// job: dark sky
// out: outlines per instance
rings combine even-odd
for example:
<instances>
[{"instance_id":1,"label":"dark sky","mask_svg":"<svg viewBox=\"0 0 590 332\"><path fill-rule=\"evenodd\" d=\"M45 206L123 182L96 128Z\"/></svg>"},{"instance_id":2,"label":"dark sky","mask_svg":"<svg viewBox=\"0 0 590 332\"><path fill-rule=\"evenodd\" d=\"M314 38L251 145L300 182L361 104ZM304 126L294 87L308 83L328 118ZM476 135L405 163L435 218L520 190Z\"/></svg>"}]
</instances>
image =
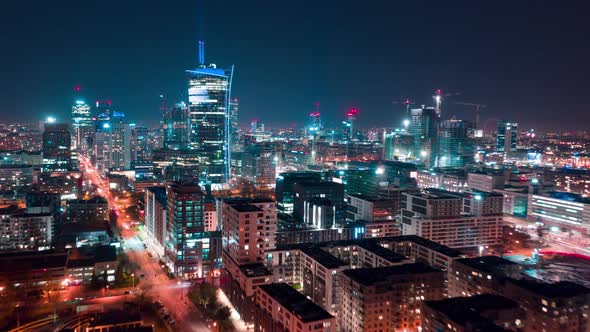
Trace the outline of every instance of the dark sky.
<instances>
[{"instance_id":1,"label":"dark sky","mask_svg":"<svg viewBox=\"0 0 590 332\"><path fill-rule=\"evenodd\" d=\"M89 100L107 97L133 120L158 120L158 95L163 92L172 100L182 98L185 88L184 71L197 65L196 41L201 38L207 41L206 60L223 65L236 64L233 91L241 100L240 123L246 123L256 116L266 124L288 126L303 122L316 101L320 101L323 115L329 121L340 122L350 106L360 108L359 121L365 125L398 125L400 106L391 102L406 97L428 105L435 88L462 93L443 106L443 115L472 119L472 114L463 106L453 105L451 101L476 102L489 105L482 119L508 118L536 128L584 129L590 121L590 27L587 1L394 1L302 0L298 1L242 0L229 1L139 0L68 0L6 1L0 10L0 90L2 119L37 120L53 113L64 119L73 98L72 88L80 84Z\"/></svg>"}]
</instances>

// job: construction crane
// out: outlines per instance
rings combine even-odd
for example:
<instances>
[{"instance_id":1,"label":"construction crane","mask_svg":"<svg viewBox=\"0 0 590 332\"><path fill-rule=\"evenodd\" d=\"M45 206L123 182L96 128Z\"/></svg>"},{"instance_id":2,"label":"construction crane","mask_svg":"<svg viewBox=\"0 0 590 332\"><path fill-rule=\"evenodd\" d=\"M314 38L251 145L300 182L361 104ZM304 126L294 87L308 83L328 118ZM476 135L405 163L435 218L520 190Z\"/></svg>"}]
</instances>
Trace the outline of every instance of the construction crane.
<instances>
[{"instance_id":1,"label":"construction crane","mask_svg":"<svg viewBox=\"0 0 590 332\"><path fill-rule=\"evenodd\" d=\"M416 104L410 100L410 99L405 98L407 99L402 99L402 101L394 101L393 104L400 104L404 106L404 109L405 113L403 116L403 120L409 120L410 116L410 105Z\"/></svg>"},{"instance_id":2,"label":"construction crane","mask_svg":"<svg viewBox=\"0 0 590 332\"><path fill-rule=\"evenodd\" d=\"M462 94L458 92L454 93L443 93L441 89L437 89L434 95L433 96L435 103L435 110L439 117L441 116L441 107L443 99L446 99L447 97L456 96Z\"/></svg>"},{"instance_id":3,"label":"construction crane","mask_svg":"<svg viewBox=\"0 0 590 332\"><path fill-rule=\"evenodd\" d=\"M481 110L487 107L487 105L474 103L462 102L455 102L455 104L461 105L474 107L475 115L475 125L476 129L479 129L480 118L480 114Z\"/></svg>"}]
</instances>

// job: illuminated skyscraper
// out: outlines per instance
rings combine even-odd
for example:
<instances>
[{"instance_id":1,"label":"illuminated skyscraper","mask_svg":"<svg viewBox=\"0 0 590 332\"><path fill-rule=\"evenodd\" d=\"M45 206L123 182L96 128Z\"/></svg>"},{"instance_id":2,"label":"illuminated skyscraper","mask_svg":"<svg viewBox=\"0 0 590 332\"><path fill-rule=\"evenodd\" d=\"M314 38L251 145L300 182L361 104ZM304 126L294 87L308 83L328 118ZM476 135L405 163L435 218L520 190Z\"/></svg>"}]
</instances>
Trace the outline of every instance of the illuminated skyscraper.
<instances>
[{"instance_id":1,"label":"illuminated skyscraper","mask_svg":"<svg viewBox=\"0 0 590 332\"><path fill-rule=\"evenodd\" d=\"M89 147L88 144L88 139L91 138L93 131L94 131L90 105L82 100L76 100L71 110L72 147L72 149L76 151L87 151Z\"/></svg>"},{"instance_id":2,"label":"illuminated skyscraper","mask_svg":"<svg viewBox=\"0 0 590 332\"><path fill-rule=\"evenodd\" d=\"M423 162L426 167L435 167L438 149L438 126L439 118L437 114L437 110L433 108L420 108L418 109L412 109L410 122L408 130L413 137L412 156Z\"/></svg>"},{"instance_id":3,"label":"illuminated skyscraper","mask_svg":"<svg viewBox=\"0 0 590 332\"><path fill-rule=\"evenodd\" d=\"M516 151L517 143L517 139L518 123L514 122L510 122L505 120L501 120L497 122L496 150L496 151L500 152L504 152L505 156L509 156L512 152Z\"/></svg>"},{"instance_id":4,"label":"illuminated skyscraper","mask_svg":"<svg viewBox=\"0 0 590 332\"><path fill-rule=\"evenodd\" d=\"M64 123L55 123L55 118L50 118L44 125L42 149L43 159L43 171L68 171L72 170L71 145L71 133L68 124Z\"/></svg>"},{"instance_id":5,"label":"illuminated skyscraper","mask_svg":"<svg viewBox=\"0 0 590 332\"><path fill-rule=\"evenodd\" d=\"M442 121L440 125L439 136L439 143L438 166L441 167L462 167L470 163L473 163L475 150L473 135L474 131L474 127L471 123L461 120L456 120L452 119L448 120Z\"/></svg>"},{"instance_id":6,"label":"illuminated skyscraper","mask_svg":"<svg viewBox=\"0 0 590 332\"><path fill-rule=\"evenodd\" d=\"M177 150L187 149L188 145L189 133L188 135L189 121L187 105L183 102L175 105L175 107L171 109L167 109L162 115L162 127L164 134L164 147L168 149Z\"/></svg>"},{"instance_id":7,"label":"illuminated skyscraper","mask_svg":"<svg viewBox=\"0 0 590 332\"><path fill-rule=\"evenodd\" d=\"M196 151L201 166L201 181L216 184L225 184L230 177L230 119L229 106L231 95L231 85L233 73L233 65L227 69L218 68L215 64L204 65L204 44L200 42L199 67L193 70L187 70L188 84L189 130L189 140L190 148Z\"/></svg>"},{"instance_id":8,"label":"illuminated skyscraper","mask_svg":"<svg viewBox=\"0 0 590 332\"><path fill-rule=\"evenodd\" d=\"M239 106L239 98L235 97L237 98L232 98L229 104L230 106L230 138L231 146L232 150L238 150L240 145L239 138L238 116Z\"/></svg>"}]
</instances>

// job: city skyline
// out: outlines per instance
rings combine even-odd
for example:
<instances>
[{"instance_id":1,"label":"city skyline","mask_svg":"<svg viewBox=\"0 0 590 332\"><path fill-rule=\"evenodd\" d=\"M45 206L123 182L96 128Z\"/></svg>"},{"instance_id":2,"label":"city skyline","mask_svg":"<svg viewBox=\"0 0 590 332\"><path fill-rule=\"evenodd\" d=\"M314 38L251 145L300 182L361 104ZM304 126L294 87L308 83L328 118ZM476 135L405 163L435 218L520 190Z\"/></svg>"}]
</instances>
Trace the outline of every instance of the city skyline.
<instances>
[{"instance_id":1,"label":"city skyline","mask_svg":"<svg viewBox=\"0 0 590 332\"><path fill-rule=\"evenodd\" d=\"M109 99L132 119L158 120L159 94L166 94L171 104L186 99L184 69L197 66L197 39L204 39L208 44L207 62L236 66L233 95L241 98L240 125L244 127L254 116L272 126L303 125L307 114L320 101L322 115L328 125L339 123L353 106L361 111L357 122L362 126L397 126L400 121L401 105L393 103L408 97L419 104L431 105L435 89L462 94L443 101L443 117L473 120L472 109L453 102L479 103L489 105L482 115L482 122L505 118L520 122L523 127L550 128L558 121L564 129L578 130L588 117L582 110L587 108L583 82L589 68L585 62L589 51L580 42L588 28L582 25L581 11L568 6L485 5L461 2L452 5L432 3L357 7L350 2L340 2L338 7L328 4L290 4L286 7L246 4L235 2L181 2L175 7L159 7L156 2L148 1L139 6L135 3L118 4L106 2L99 6L70 2L25 8L22 4L10 4L2 27L9 35L7 46L10 50L2 64L6 77L1 86L4 104L0 114L15 121L14 113L41 120L48 115L65 116L74 98L73 87L80 85L87 99ZM560 116L561 109L572 110L567 120ZM108 25L100 24L105 17L94 12L106 12ZM525 17L535 18L523 24Z\"/></svg>"}]
</instances>

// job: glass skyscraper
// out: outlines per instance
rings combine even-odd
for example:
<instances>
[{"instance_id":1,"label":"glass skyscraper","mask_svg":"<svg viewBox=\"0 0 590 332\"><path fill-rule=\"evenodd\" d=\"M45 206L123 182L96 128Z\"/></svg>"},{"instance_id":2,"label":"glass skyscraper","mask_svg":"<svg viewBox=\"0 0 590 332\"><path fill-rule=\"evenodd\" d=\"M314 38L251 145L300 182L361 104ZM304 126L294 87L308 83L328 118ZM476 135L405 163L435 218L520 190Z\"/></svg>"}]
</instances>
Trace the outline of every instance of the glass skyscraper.
<instances>
[{"instance_id":1,"label":"glass skyscraper","mask_svg":"<svg viewBox=\"0 0 590 332\"><path fill-rule=\"evenodd\" d=\"M91 106L82 100L76 100L71 110L71 118L72 140L72 148L75 150L86 150L89 148L87 139L92 136L93 128L93 122L91 114Z\"/></svg>"},{"instance_id":2,"label":"glass skyscraper","mask_svg":"<svg viewBox=\"0 0 590 332\"><path fill-rule=\"evenodd\" d=\"M188 80L189 137L189 147L195 151L199 158L201 176L199 181L220 185L225 184L230 178L230 112L231 87L233 72L233 66L227 69L219 69L213 64L207 65L202 64L199 68L192 70L187 70Z\"/></svg>"},{"instance_id":3,"label":"glass skyscraper","mask_svg":"<svg viewBox=\"0 0 590 332\"><path fill-rule=\"evenodd\" d=\"M434 108L421 108L419 109L412 109L410 122L409 131L413 138L413 142L411 152L412 156L423 162L426 167L435 167L437 158L438 146L438 127L439 119L437 112Z\"/></svg>"},{"instance_id":4,"label":"glass skyscraper","mask_svg":"<svg viewBox=\"0 0 590 332\"><path fill-rule=\"evenodd\" d=\"M517 143L517 139L518 123L506 121L507 120L501 120L497 122L496 151L503 152L507 157L512 152L516 151Z\"/></svg>"},{"instance_id":5,"label":"glass skyscraper","mask_svg":"<svg viewBox=\"0 0 590 332\"><path fill-rule=\"evenodd\" d=\"M453 119L442 121L440 125L439 140L438 167L462 167L470 163L473 163L475 150L473 136L474 127L471 123L461 120L456 120Z\"/></svg>"}]
</instances>

